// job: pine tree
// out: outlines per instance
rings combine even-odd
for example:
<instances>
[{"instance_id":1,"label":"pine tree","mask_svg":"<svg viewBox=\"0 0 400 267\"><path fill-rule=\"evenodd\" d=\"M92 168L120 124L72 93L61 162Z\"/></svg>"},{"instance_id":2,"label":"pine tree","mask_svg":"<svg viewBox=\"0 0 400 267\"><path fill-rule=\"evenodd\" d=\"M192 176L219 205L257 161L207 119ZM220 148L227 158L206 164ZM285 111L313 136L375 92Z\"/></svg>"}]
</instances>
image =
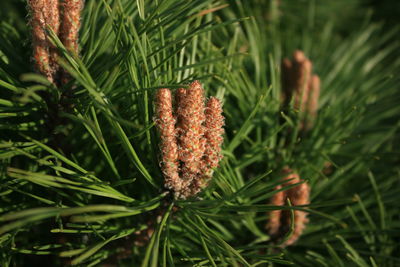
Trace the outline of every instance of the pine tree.
<instances>
[{"instance_id":1,"label":"pine tree","mask_svg":"<svg viewBox=\"0 0 400 267\"><path fill-rule=\"evenodd\" d=\"M399 117L399 28L373 21L381 16L371 15L364 0L341 1L283 0L189 1L167 0L145 1L113 0L109 1L53 0L5 1L0 16L0 266L278 266L290 264L297 266L396 266L400 265L399 254Z\"/></svg>"}]
</instances>

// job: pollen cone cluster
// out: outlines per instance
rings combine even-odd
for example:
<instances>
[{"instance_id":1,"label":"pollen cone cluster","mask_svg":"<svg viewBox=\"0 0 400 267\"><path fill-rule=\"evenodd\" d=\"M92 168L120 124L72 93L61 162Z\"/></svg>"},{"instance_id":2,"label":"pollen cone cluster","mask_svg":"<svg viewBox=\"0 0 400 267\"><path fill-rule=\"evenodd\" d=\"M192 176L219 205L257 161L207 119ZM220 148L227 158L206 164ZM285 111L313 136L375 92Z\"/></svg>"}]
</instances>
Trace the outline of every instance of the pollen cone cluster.
<instances>
[{"instance_id":1,"label":"pollen cone cluster","mask_svg":"<svg viewBox=\"0 0 400 267\"><path fill-rule=\"evenodd\" d=\"M212 96L205 105L204 90L198 80L190 84L188 89L181 88L177 90L174 98L175 108L173 106L173 98L170 89L158 89L156 96L156 108L155 121L160 134L161 166L165 180L165 187L172 190L177 198L185 198L195 195L208 185L213 173L222 157L221 152L221 146L223 142L223 132L224 118L222 114L222 106L220 101Z\"/></svg>"},{"instance_id":2,"label":"pollen cone cluster","mask_svg":"<svg viewBox=\"0 0 400 267\"><path fill-rule=\"evenodd\" d=\"M276 193L270 200L270 204L276 206L282 206L286 204L286 200L289 199L292 206L308 205L309 203L310 186L306 182L287 190ZM290 210L275 210L270 213L269 220L267 224L268 234L275 240L281 239L289 231L291 223L291 214ZM307 212L296 210L294 212L294 230L292 234L282 245L283 247L291 245L297 241L301 235L308 221L307 216ZM301 182L299 175L293 172L289 169L285 169L284 172L286 175L283 179L283 181L287 181L284 184L276 186L275 190L279 190L284 187L296 184Z\"/></svg>"},{"instance_id":3,"label":"pollen cone cluster","mask_svg":"<svg viewBox=\"0 0 400 267\"><path fill-rule=\"evenodd\" d=\"M300 111L304 119L300 127L308 131L312 126L317 115L318 105L318 101L320 93L320 80L318 76L312 73L312 62L306 57L302 51L296 50L293 54L293 59L291 60L285 58L282 63L282 82L285 105L288 105L292 98L294 99L294 108Z\"/></svg>"},{"instance_id":4,"label":"pollen cone cluster","mask_svg":"<svg viewBox=\"0 0 400 267\"><path fill-rule=\"evenodd\" d=\"M45 76L48 80L56 85L66 83L69 79L64 70L61 70L57 63L58 54L56 49L51 43L46 32L46 27L51 28L68 50L78 54L78 34L80 26L80 16L84 4L83 0L65 0L61 2L58 0L28 0L31 14L30 22L32 29L33 57L35 62L35 67L36 71Z\"/></svg>"}]
</instances>

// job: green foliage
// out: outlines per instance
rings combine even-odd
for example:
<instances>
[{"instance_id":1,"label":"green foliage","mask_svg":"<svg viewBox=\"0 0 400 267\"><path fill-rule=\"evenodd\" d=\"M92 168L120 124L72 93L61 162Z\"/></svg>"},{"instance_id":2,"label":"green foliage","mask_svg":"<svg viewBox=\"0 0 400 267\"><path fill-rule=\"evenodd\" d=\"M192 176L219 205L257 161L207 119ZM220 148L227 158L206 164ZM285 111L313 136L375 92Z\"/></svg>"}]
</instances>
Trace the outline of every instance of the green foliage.
<instances>
[{"instance_id":1,"label":"green foliage","mask_svg":"<svg viewBox=\"0 0 400 267\"><path fill-rule=\"evenodd\" d=\"M273 266L293 264L297 266L395 266L400 265L398 241L400 236L398 208L399 194L399 116L400 110L399 79L395 74L400 71L398 28L388 29L370 21L367 13L361 7L363 1L301 1L295 4L288 1L188 1L166 0L152 1L86 1L82 23L80 56L68 53L56 36L49 30L50 38L61 52L60 64L73 76L73 81L62 88L55 88L39 75L33 74L28 27L23 23L27 16L18 9L23 3L6 1L7 13L0 13L0 248L0 266L43 266L44 258L51 265L100 266L105 263L127 266ZM159 165L158 140L153 121L153 93L158 88L178 88L195 79L200 80L209 95L214 95L223 100L226 119L224 157L209 187L196 198L177 201L163 188L163 180ZM299 111L291 107L285 110L281 104L280 61L296 49L302 49L314 64L314 70L321 78L322 88L317 121L310 132L299 131ZM277 209L308 210L310 220L304 233L296 244L284 249L272 243L265 227L270 212ZM306 206L274 206L267 203L276 192L275 186L281 183L281 171L286 165L294 169L311 185L311 203ZM343 19L330 17L330 10L344 10Z\"/></svg>"}]
</instances>

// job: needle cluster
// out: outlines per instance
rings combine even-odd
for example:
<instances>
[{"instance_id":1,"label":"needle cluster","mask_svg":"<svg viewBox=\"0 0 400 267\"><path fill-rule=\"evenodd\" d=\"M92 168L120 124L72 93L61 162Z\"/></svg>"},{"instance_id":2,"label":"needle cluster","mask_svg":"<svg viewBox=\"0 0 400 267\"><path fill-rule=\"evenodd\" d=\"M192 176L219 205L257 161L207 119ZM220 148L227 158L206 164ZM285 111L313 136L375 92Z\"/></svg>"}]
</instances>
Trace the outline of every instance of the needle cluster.
<instances>
[{"instance_id":1,"label":"needle cluster","mask_svg":"<svg viewBox=\"0 0 400 267\"><path fill-rule=\"evenodd\" d=\"M204 90L198 80L190 84L188 89L181 88L176 91L175 98L175 110L172 104L172 92L168 89L159 89L156 96L156 116L155 121L160 134L161 166L165 180L165 186L169 189L173 190L177 198L185 198L195 195L208 185L213 173L213 169L217 167L222 157L221 152L221 146L223 142L223 132L224 118L222 114L222 104L217 98L211 97L205 105L205 101Z\"/></svg>"}]
</instances>

